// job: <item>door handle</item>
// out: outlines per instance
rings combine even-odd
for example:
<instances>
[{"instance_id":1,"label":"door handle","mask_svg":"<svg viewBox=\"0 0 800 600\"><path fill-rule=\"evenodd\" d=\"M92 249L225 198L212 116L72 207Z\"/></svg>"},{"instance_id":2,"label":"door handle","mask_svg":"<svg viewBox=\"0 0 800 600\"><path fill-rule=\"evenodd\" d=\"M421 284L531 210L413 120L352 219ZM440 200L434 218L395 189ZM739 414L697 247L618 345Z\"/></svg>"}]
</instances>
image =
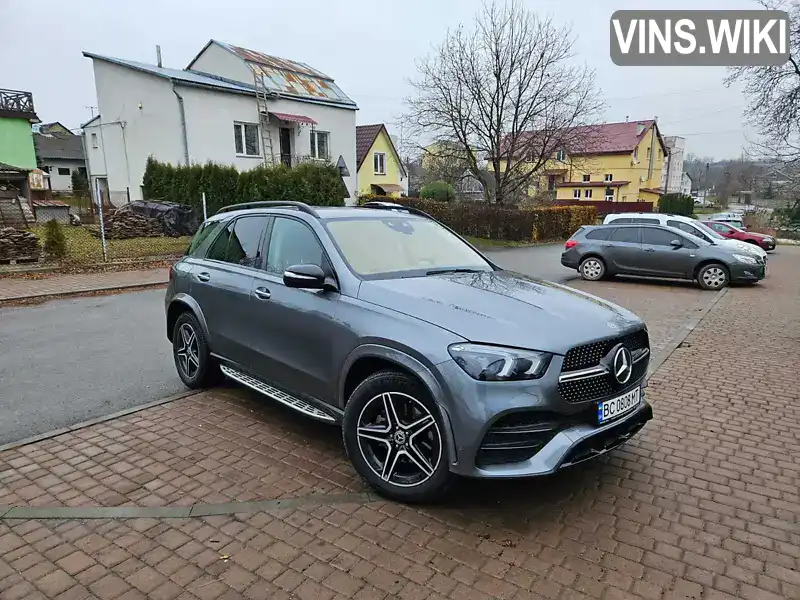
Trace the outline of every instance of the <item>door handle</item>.
<instances>
[{"instance_id":1,"label":"door handle","mask_svg":"<svg viewBox=\"0 0 800 600\"><path fill-rule=\"evenodd\" d=\"M197 279L202 282L208 282L210 279L210 274L206 272L202 272L198 274L197 275Z\"/></svg>"},{"instance_id":2,"label":"door handle","mask_svg":"<svg viewBox=\"0 0 800 600\"><path fill-rule=\"evenodd\" d=\"M255 289L254 294L260 299L265 300L270 299L271 295L270 291L263 287L259 287Z\"/></svg>"},{"instance_id":3,"label":"door handle","mask_svg":"<svg viewBox=\"0 0 800 600\"><path fill-rule=\"evenodd\" d=\"M652 248L645 248L644 251L647 252L654 252L656 251Z\"/></svg>"}]
</instances>

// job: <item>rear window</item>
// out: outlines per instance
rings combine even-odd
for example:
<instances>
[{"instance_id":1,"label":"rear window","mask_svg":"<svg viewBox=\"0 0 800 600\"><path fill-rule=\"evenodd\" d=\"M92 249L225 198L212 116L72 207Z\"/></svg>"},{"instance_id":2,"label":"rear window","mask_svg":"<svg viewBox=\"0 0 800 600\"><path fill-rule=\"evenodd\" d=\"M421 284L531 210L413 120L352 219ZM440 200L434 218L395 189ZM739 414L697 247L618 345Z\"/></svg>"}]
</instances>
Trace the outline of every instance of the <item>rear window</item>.
<instances>
[{"instance_id":1,"label":"rear window","mask_svg":"<svg viewBox=\"0 0 800 600\"><path fill-rule=\"evenodd\" d=\"M651 218L633 218L630 222L637 224L658 224L661 222L657 219Z\"/></svg>"},{"instance_id":2,"label":"rear window","mask_svg":"<svg viewBox=\"0 0 800 600\"><path fill-rule=\"evenodd\" d=\"M586 239L599 240L607 240L610 234L613 229L607 228L602 228L593 230L586 234Z\"/></svg>"},{"instance_id":3,"label":"rear window","mask_svg":"<svg viewBox=\"0 0 800 600\"><path fill-rule=\"evenodd\" d=\"M610 221L609 220L609 224L628 224L632 223L633 220L630 218L618 218Z\"/></svg>"}]
</instances>

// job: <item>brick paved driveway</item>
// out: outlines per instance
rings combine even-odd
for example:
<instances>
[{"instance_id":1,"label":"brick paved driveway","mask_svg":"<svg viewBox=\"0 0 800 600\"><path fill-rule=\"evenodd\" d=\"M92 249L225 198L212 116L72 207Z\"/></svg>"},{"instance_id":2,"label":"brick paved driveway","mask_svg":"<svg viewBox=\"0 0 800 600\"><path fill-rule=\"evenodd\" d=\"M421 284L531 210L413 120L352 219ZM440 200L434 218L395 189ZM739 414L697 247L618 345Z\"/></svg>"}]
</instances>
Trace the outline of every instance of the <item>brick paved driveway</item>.
<instances>
[{"instance_id":1,"label":"brick paved driveway","mask_svg":"<svg viewBox=\"0 0 800 600\"><path fill-rule=\"evenodd\" d=\"M657 416L634 441L607 457L544 480L496 483L462 482L446 505L422 508L377 501L364 491L344 458L336 430L307 422L240 389L215 390L0 454L0 504L19 506L167 506L264 498L301 498L286 507L196 518L64 519L3 519L0 523L0 598L240 598L365 599L693 598L800 599L800 391L795 374L800 341L800 249L782 247L770 263L770 278L759 287L730 289L653 377L647 392ZM713 296L688 287L616 282L588 284L575 285L635 309L647 319L656 348L665 348L684 319L705 307Z\"/></svg>"}]
</instances>

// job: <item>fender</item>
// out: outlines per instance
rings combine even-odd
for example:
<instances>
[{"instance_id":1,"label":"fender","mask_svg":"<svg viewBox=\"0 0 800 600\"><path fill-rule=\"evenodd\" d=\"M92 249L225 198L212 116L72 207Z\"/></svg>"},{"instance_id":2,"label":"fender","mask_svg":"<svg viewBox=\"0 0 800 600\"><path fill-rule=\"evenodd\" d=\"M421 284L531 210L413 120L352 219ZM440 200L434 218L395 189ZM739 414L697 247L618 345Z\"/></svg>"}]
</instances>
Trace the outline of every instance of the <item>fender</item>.
<instances>
[{"instance_id":1,"label":"fender","mask_svg":"<svg viewBox=\"0 0 800 600\"><path fill-rule=\"evenodd\" d=\"M170 310L177 304L181 304L189 308L198 320L203 330L203 334L207 340L209 337L209 332L207 322L202 310L196 300L186 293L179 293L172 298L167 309L167 315L169 315ZM167 337L171 339L172 332L168 330L167 333Z\"/></svg>"},{"instance_id":2,"label":"fender","mask_svg":"<svg viewBox=\"0 0 800 600\"><path fill-rule=\"evenodd\" d=\"M430 369L417 359L398 349L377 344L364 344L354 349L348 356L343 364L338 387L338 406L343 409L347 400L344 396L344 388L347 374L354 363L360 358L366 357L373 358L381 358L405 368L415 374L427 388L440 412L444 425L444 432L451 459L451 465L458 465L457 453L450 420L446 407L446 393Z\"/></svg>"}]
</instances>

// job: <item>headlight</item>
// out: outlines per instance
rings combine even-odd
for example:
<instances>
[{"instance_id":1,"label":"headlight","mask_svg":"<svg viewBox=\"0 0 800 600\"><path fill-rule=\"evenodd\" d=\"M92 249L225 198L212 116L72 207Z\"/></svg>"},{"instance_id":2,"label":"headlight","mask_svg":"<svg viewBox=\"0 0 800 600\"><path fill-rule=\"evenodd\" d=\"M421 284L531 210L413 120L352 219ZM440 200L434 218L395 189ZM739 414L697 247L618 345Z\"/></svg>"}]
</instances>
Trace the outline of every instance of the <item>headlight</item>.
<instances>
[{"instance_id":1,"label":"headlight","mask_svg":"<svg viewBox=\"0 0 800 600\"><path fill-rule=\"evenodd\" d=\"M485 381L506 381L536 379L543 375L551 358L550 354L541 352L477 344L459 343L449 346L448 351L456 363L468 374L475 379Z\"/></svg>"},{"instance_id":2,"label":"headlight","mask_svg":"<svg viewBox=\"0 0 800 600\"><path fill-rule=\"evenodd\" d=\"M748 264L757 264L757 262L755 258L751 256L744 255L738 254L734 254L733 256L737 261Z\"/></svg>"}]
</instances>

